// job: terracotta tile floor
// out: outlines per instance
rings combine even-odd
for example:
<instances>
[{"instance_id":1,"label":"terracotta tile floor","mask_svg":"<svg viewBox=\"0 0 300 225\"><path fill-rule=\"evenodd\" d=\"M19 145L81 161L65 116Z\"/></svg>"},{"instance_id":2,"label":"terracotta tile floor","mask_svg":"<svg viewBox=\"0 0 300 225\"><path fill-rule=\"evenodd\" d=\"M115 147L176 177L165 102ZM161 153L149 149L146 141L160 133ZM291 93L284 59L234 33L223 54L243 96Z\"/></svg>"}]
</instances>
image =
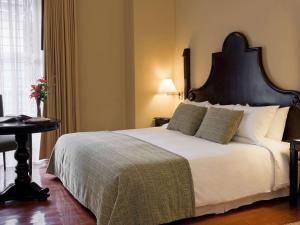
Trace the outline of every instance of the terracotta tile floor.
<instances>
[{"instance_id":1,"label":"terracotta tile floor","mask_svg":"<svg viewBox=\"0 0 300 225\"><path fill-rule=\"evenodd\" d=\"M33 201L31 202L9 202L0 207L0 225L25 225L29 224L40 225L96 225L96 220L93 214L78 203L64 188L58 179L53 176L45 174L46 162L38 165L34 165L33 170L33 180L38 183L50 188L50 197L48 201L44 202ZM257 203L251 206L247 206L237 210L233 210L225 214L219 215L204 216L199 218L180 221L169 225L281 225L300 220L300 207L290 207L287 198L283 198L275 200ZM5 175L1 166L0 169L0 190L14 180L15 175L14 168L8 168L7 172Z\"/></svg>"}]
</instances>

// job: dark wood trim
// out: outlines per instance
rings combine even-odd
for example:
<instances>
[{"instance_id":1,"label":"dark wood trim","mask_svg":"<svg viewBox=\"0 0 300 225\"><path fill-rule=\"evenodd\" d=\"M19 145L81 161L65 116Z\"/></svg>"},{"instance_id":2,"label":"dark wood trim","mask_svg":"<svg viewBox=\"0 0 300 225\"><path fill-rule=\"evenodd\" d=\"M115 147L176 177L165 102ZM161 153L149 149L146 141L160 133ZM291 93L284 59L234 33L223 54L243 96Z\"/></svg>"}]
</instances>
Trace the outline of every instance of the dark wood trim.
<instances>
[{"instance_id":1,"label":"dark wood trim","mask_svg":"<svg viewBox=\"0 0 300 225\"><path fill-rule=\"evenodd\" d=\"M212 53L212 65L209 77L205 84L201 87L197 89L193 89L188 92L188 99L195 101L209 101L213 104L249 104L253 106L274 105L279 105L283 107L287 106L291 106L289 113L283 140L287 141L300 138L300 93L296 91L284 90L279 88L272 83L268 77L263 66L262 57L262 47L249 48L246 36L238 32L233 32L228 35L225 40L223 45L222 52ZM190 82L190 56L188 53L188 60L184 61L185 80L187 75ZM185 91L190 88L190 83L185 81Z\"/></svg>"},{"instance_id":2,"label":"dark wood trim","mask_svg":"<svg viewBox=\"0 0 300 225\"><path fill-rule=\"evenodd\" d=\"M0 193L0 204L4 204L6 201L15 200L32 200L36 199L41 200L46 200L50 196L48 188L42 188L34 182L31 182L31 178L28 173L29 171L29 167L27 161L29 158L29 154L26 145L28 137L28 134L24 133L25 134L16 134L16 142L18 143L18 147L15 154L15 158L17 161L16 172L17 176L15 182L6 187L3 192Z\"/></svg>"},{"instance_id":3,"label":"dark wood trim","mask_svg":"<svg viewBox=\"0 0 300 225\"><path fill-rule=\"evenodd\" d=\"M188 92L190 91L191 87L191 83L190 76L191 78L190 61L190 50L191 49L187 48L183 50L184 64L184 98L185 100L188 96Z\"/></svg>"},{"instance_id":4,"label":"dark wood trim","mask_svg":"<svg viewBox=\"0 0 300 225\"><path fill-rule=\"evenodd\" d=\"M154 126L157 127L161 126L167 123L169 123L170 119L169 117L155 117L154 120Z\"/></svg>"},{"instance_id":5,"label":"dark wood trim","mask_svg":"<svg viewBox=\"0 0 300 225\"><path fill-rule=\"evenodd\" d=\"M298 179L298 161L299 163L298 153L300 150L300 140L292 140L290 144L290 187L290 204L293 205L297 205L298 203L298 186L299 188Z\"/></svg>"},{"instance_id":6,"label":"dark wood trim","mask_svg":"<svg viewBox=\"0 0 300 225\"><path fill-rule=\"evenodd\" d=\"M15 122L4 123L0 123L0 135L4 135L21 134L27 133L28 134L35 133L39 133L43 132L52 131L58 129L59 127L60 120L52 119L50 121L38 123L25 123L21 121Z\"/></svg>"},{"instance_id":7,"label":"dark wood trim","mask_svg":"<svg viewBox=\"0 0 300 225\"><path fill-rule=\"evenodd\" d=\"M46 200L50 196L48 188L42 188L37 184L35 182L31 182L30 167L27 162L31 156L28 150L28 137L31 142L31 133L37 133L56 130L59 126L59 120L52 120L46 123L28 124L22 122L10 123L0 123L0 134L3 135L11 134L15 134L15 139L17 143L17 148L15 154L15 158L17 161L16 172L17 176L15 182L6 187L0 194L0 204L4 204L6 201L15 200Z\"/></svg>"}]
</instances>

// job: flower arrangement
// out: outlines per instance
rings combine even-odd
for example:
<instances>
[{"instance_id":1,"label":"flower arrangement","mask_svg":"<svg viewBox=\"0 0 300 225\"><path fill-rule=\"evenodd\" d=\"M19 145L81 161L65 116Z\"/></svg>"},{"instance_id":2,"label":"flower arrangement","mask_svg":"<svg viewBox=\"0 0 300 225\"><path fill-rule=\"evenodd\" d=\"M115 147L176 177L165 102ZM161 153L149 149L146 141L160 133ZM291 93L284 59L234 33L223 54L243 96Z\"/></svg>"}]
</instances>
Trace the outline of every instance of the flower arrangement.
<instances>
[{"instance_id":1,"label":"flower arrangement","mask_svg":"<svg viewBox=\"0 0 300 225\"><path fill-rule=\"evenodd\" d=\"M30 97L33 98L37 99L42 102L44 102L46 99L48 91L48 81L46 79L42 79L42 78L37 80L38 83L35 85L31 85L31 93Z\"/></svg>"},{"instance_id":2,"label":"flower arrangement","mask_svg":"<svg viewBox=\"0 0 300 225\"><path fill-rule=\"evenodd\" d=\"M47 98L48 90L48 81L45 79L42 78L37 80L37 84L33 85L31 85L31 92L30 96L31 98L35 98L37 105L37 116L40 117L41 117L41 111L40 106L41 102L45 102L46 98Z\"/></svg>"}]
</instances>

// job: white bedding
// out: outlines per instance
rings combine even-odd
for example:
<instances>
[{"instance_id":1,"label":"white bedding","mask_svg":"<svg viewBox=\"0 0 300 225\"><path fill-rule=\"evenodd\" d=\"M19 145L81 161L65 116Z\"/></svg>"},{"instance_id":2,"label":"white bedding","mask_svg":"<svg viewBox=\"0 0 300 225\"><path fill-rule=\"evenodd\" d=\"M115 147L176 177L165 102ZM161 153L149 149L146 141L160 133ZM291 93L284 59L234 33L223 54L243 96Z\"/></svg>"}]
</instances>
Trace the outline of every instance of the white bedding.
<instances>
[{"instance_id":1,"label":"white bedding","mask_svg":"<svg viewBox=\"0 0 300 225\"><path fill-rule=\"evenodd\" d=\"M222 145L192 136L188 136L176 131L172 131L161 127L138 129L116 131L148 142L163 148L169 151L177 154L187 159L190 165L194 184L195 198L196 207L211 205L232 201L246 197L274 191L283 188L288 187L289 183L288 151L289 147L288 143L274 141L267 139L263 140L261 146L232 142L226 145Z\"/></svg>"}]
</instances>

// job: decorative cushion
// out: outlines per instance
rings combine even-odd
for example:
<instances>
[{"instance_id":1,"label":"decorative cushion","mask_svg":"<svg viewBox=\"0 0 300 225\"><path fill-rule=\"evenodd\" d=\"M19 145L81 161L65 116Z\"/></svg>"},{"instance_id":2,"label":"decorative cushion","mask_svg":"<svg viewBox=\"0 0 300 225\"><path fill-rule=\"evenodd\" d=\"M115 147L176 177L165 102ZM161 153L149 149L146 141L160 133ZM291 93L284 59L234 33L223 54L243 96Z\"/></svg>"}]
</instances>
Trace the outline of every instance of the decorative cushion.
<instances>
[{"instance_id":1,"label":"decorative cushion","mask_svg":"<svg viewBox=\"0 0 300 225\"><path fill-rule=\"evenodd\" d=\"M229 143L232 138L235 134L238 128L243 116L243 111L239 111L231 110L223 108L218 108L210 107L207 111L202 123L199 128L195 136L209 140L215 142L223 144Z\"/></svg>"},{"instance_id":2,"label":"decorative cushion","mask_svg":"<svg viewBox=\"0 0 300 225\"><path fill-rule=\"evenodd\" d=\"M167 129L172 130L176 130L181 132L187 135L194 135L201 123L207 110L207 108L193 105L189 104L180 103L175 112L168 125Z\"/></svg>"}]
</instances>

